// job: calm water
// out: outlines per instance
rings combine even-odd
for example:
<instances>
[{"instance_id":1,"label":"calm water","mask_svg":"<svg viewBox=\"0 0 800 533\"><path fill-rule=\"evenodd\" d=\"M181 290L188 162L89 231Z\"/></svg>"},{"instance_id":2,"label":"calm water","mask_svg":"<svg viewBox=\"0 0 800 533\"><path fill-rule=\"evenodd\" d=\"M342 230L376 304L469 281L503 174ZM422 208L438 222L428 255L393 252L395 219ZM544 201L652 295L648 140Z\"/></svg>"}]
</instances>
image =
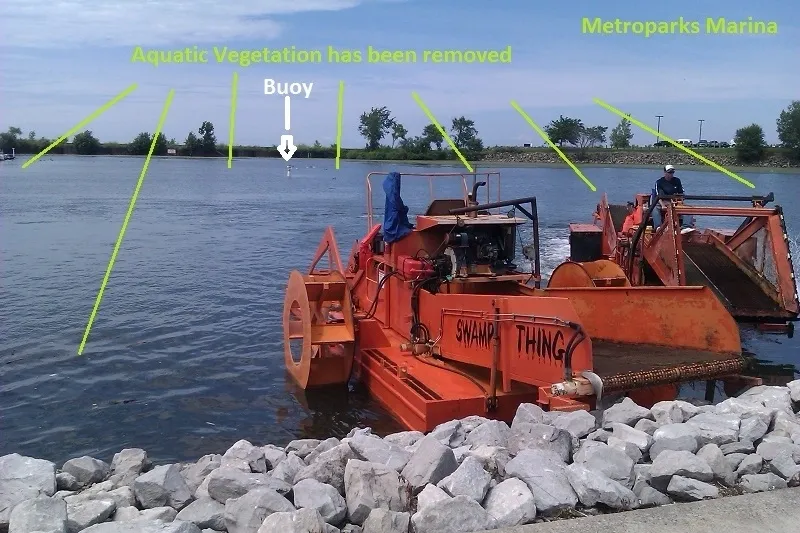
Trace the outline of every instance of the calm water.
<instances>
[{"instance_id":1,"label":"calm water","mask_svg":"<svg viewBox=\"0 0 800 533\"><path fill-rule=\"evenodd\" d=\"M223 450L240 437L259 443L284 444L294 438L340 436L356 425L368 425L382 432L400 429L385 412L360 394L306 395L291 385L283 368L281 316L284 284L292 268L305 269L325 227L333 224L343 255L366 230L364 178L368 171L424 171L423 167L394 166L346 162L335 172L332 161L297 160L290 179L282 160L236 160L229 170L225 160L152 160L83 356L75 355L141 168L143 158L47 156L22 171L22 159L0 164L0 237L2 324L0 331L0 454L18 452L59 461L86 453L105 458L124 447L145 447L156 461L184 460ZM568 169L502 169L503 197L538 196L544 267L549 271L568 254L566 223L589 220L598 198ZM636 191L646 192L658 175L652 170L587 168L584 173L615 202L626 201ZM800 175L744 174L763 194L772 190L785 209L790 234L800 235ZM782 364L798 363L800 340L743 331L746 347L763 359ZM699 194L750 194L746 187L719 173L681 172L686 189ZM428 204L427 185L404 180L403 198L413 209ZM382 189L377 178L375 202L383 207ZM454 186L440 188L440 193L459 192Z\"/></svg>"}]
</instances>

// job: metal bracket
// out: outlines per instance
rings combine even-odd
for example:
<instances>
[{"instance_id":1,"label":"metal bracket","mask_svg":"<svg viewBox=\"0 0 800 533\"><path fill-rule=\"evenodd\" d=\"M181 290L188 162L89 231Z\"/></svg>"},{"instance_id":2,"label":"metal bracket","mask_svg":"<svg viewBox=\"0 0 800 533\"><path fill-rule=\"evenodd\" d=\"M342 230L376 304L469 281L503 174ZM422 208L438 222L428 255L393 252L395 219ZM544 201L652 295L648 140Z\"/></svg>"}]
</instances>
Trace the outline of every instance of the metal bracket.
<instances>
[{"instance_id":1,"label":"metal bracket","mask_svg":"<svg viewBox=\"0 0 800 533\"><path fill-rule=\"evenodd\" d=\"M598 375L593 372L589 371L585 371L581 373L581 376L587 379L591 384L593 388L598 402L601 400L603 392L603 384L602 380Z\"/></svg>"}]
</instances>

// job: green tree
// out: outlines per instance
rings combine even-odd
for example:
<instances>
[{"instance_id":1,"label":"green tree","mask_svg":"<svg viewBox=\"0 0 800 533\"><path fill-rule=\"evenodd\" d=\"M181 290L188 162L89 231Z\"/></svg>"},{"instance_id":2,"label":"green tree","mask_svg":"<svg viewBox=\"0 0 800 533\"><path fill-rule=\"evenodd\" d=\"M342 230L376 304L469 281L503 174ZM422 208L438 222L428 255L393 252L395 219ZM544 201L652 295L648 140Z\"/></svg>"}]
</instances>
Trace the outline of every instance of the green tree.
<instances>
[{"instance_id":1,"label":"green tree","mask_svg":"<svg viewBox=\"0 0 800 533\"><path fill-rule=\"evenodd\" d=\"M779 139L784 147L789 149L794 157L800 159L800 101L795 100L780 114L777 120L777 131Z\"/></svg>"},{"instance_id":2,"label":"green tree","mask_svg":"<svg viewBox=\"0 0 800 533\"><path fill-rule=\"evenodd\" d=\"M633 138L633 134L631 130L631 124L630 120L623 118L618 125L613 128L610 134L610 143L612 148L622 149L630 147L630 142Z\"/></svg>"},{"instance_id":3,"label":"green tree","mask_svg":"<svg viewBox=\"0 0 800 533\"><path fill-rule=\"evenodd\" d=\"M10 152L14 149L20 147L20 141L19 137L22 133L22 129L15 127L9 127L7 131L8 132L0 133L0 148L5 152Z\"/></svg>"},{"instance_id":4,"label":"green tree","mask_svg":"<svg viewBox=\"0 0 800 533\"><path fill-rule=\"evenodd\" d=\"M573 119L560 115L559 119L551 121L544 129L551 141L563 148L564 142L574 145L579 145L580 138L583 125L580 119Z\"/></svg>"},{"instance_id":5,"label":"green tree","mask_svg":"<svg viewBox=\"0 0 800 533\"><path fill-rule=\"evenodd\" d=\"M135 138L129 145L128 148L129 153L133 155L146 155L149 151L150 146L152 142L152 135L148 132L140 132Z\"/></svg>"},{"instance_id":6,"label":"green tree","mask_svg":"<svg viewBox=\"0 0 800 533\"><path fill-rule=\"evenodd\" d=\"M184 150L187 155L191 156L197 153L201 153L202 151L201 141L198 138L193 131L190 131L184 143Z\"/></svg>"},{"instance_id":7,"label":"green tree","mask_svg":"<svg viewBox=\"0 0 800 533\"><path fill-rule=\"evenodd\" d=\"M395 122L392 118L389 109L384 106L379 108L374 107L368 112L363 112L359 120L359 134L367 140L366 148L370 150L377 150L380 146L380 142L391 130Z\"/></svg>"},{"instance_id":8,"label":"green tree","mask_svg":"<svg viewBox=\"0 0 800 533\"><path fill-rule=\"evenodd\" d=\"M393 122L391 130L392 144L393 149L397 140L405 139L409 131L401 124L397 122Z\"/></svg>"},{"instance_id":9,"label":"green tree","mask_svg":"<svg viewBox=\"0 0 800 533\"><path fill-rule=\"evenodd\" d=\"M435 145L437 150L441 150L442 146L444 142L444 138L440 130L433 124L427 124L423 129L422 138L427 140L428 145L433 144Z\"/></svg>"},{"instance_id":10,"label":"green tree","mask_svg":"<svg viewBox=\"0 0 800 533\"><path fill-rule=\"evenodd\" d=\"M408 138L403 138L400 143L399 147L412 154L424 154L431 151L431 142L428 137L424 136L416 136Z\"/></svg>"},{"instance_id":11,"label":"green tree","mask_svg":"<svg viewBox=\"0 0 800 533\"><path fill-rule=\"evenodd\" d=\"M163 132L160 132L156 140L153 155L157 155L162 156L167 154L168 146L168 142L166 137ZM149 145L148 150L149 152Z\"/></svg>"},{"instance_id":12,"label":"green tree","mask_svg":"<svg viewBox=\"0 0 800 533\"><path fill-rule=\"evenodd\" d=\"M475 155L483 150L483 142L477 135L478 133L473 121L463 116L452 119L451 131L453 143L460 151L465 152L471 155Z\"/></svg>"},{"instance_id":13,"label":"green tree","mask_svg":"<svg viewBox=\"0 0 800 533\"><path fill-rule=\"evenodd\" d=\"M217 143L214 131L214 127L212 123L208 121L204 121L198 130L200 136L200 151L205 155L212 155L216 153L216 143Z\"/></svg>"},{"instance_id":14,"label":"green tree","mask_svg":"<svg viewBox=\"0 0 800 533\"><path fill-rule=\"evenodd\" d=\"M606 132L608 128L603 126L586 127L581 125L579 133L578 145L583 150L605 144L606 140Z\"/></svg>"},{"instance_id":15,"label":"green tree","mask_svg":"<svg viewBox=\"0 0 800 533\"><path fill-rule=\"evenodd\" d=\"M743 163L754 163L759 161L763 158L766 151L766 144L763 130L760 125L755 123L737 130L734 137L736 158Z\"/></svg>"},{"instance_id":16,"label":"green tree","mask_svg":"<svg viewBox=\"0 0 800 533\"><path fill-rule=\"evenodd\" d=\"M99 140L94 136L90 130L85 130L84 132L76 134L73 139L73 145L77 153L81 155L95 155L100 152L101 144Z\"/></svg>"},{"instance_id":17,"label":"green tree","mask_svg":"<svg viewBox=\"0 0 800 533\"><path fill-rule=\"evenodd\" d=\"M36 135L35 131L31 130L29 133L28 138L28 140L33 141L37 140L36 139Z\"/></svg>"}]
</instances>

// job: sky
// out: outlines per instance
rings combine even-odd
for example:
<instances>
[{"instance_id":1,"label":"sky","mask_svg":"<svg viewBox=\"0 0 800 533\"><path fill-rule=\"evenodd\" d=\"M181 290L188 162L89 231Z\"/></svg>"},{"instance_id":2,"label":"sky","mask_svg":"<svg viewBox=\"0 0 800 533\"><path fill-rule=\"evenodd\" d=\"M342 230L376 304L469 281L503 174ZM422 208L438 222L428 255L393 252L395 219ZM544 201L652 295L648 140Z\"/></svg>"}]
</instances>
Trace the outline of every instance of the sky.
<instances>
[{"instance_id":1,"label":"sky","mask_svg":"<svg viewBox=\"0 0 800 533\"><path fill-rule=\"evenodd\" d=\"M661 131L672 138L698 138L701 118L704 140L731 140L737 128L757 122L764 128L767 143L777 143L775 120L793 98L800 98L800 5L782 0L711 2L677 0L665 2L575 0L569 3L510 0L290 0L238 0L219 3L213 0L5 0L0 26L0 130L12 125L48 138L57 138L134 82L137 89L86 127L102 141L130 142L140 131L154 132L169 89L176 90L163 133L181 142L205 120L213 122L219 142L228 141L232 74L239 73L234 144L275 145L284 133L283 96L264 95L264 80L313 83L310 98L292 97L291 131L296 143L335 143L339 81L345 82L342 141L344 148L365 145L357 130L359 116L370 108L385 106L415 136L429 121L410 94L415 90L437 119L446 125L462 114L473 121L485 145L540 145L542 140L509 104L514 99L540 127L562 115L581 119L587 125L615 126L620 118L592 102L596 97L655 128L661 114ZM247 67L214 62L212 48L256 49L294 46L301 49L418 50L418 63L294 64L253 64ZM590 35L581 32L582 17L644 21L700 20L700 35ZM421 62L423 50L500 50L510 46L513 54L510 64L434 64ZM146 50L177 50L193 46L209 51L209 64L171 64L156 66L131 62L136 45ZM777 22L777 35L709 35L704 32L706 17ZM655 136L634 126L634 144L651 144Z\"/></svg>"}]
</instances>

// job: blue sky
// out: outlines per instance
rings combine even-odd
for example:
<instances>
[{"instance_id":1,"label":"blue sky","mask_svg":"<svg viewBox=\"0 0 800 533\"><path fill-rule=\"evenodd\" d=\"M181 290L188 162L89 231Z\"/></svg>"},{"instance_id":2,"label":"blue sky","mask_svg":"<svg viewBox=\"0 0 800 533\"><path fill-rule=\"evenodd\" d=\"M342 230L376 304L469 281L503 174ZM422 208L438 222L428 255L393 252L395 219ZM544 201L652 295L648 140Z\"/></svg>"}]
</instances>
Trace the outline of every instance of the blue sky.
<instances>
[{"instance_id":1,"label":"blue sky","mask_svg":"<svg viewBox=\"0 0 800 533\"><path fill-rule=\"evenodd\" d=\"M239 92L235 144L273 144L283 135L283 99L263 94L263 78L314 83L311 99L293 101L292 132L297 142L335 142L338 81L346 82L343 145L363 146L357 131L358 116L372 106L386 106L415 135L428 121L410 95L416 90L442 123L462 114L473 119L486 145L542 142L508 104L514 98L541 127L561 114L582 119L588 125L614 126L619 119L591 102L595 96L653 126L660 113L662 131L674 138L698 138L698 119L704 119L703 138L729 141L737 128L755 122L763 125L768 142L777 142L775 119L793 98L800 98L800 9L794 2L767 0L757 2L666 2L616 1L611 3L576 0L567 4L510 0L487 1L355 0L239 0L233 1L15 0L5 1L0 36L2 98L0 102L0 129L14 125L54 139L133 82L139 89L88 126L101 140L130 141L140 131L154 131L168 89L177 91L164 129L167 136L182 140L205 119L214 122L220 142L227 141L232 73L239 72ZM252 48L295 46L306 49L379 47L385 49L497 49L512 45L513 62L503 65L363 64L254 65L244 68L226 64L148 66L129 62L136 44L148 49L178 49L186 46ZM592 35L581 34L581 17L633 20L672 20L679 18L704 21L706 16L777 21L778 35ZM652 143L653 136L634 127L636 144Z\"/></svg>"}]
</instances>

